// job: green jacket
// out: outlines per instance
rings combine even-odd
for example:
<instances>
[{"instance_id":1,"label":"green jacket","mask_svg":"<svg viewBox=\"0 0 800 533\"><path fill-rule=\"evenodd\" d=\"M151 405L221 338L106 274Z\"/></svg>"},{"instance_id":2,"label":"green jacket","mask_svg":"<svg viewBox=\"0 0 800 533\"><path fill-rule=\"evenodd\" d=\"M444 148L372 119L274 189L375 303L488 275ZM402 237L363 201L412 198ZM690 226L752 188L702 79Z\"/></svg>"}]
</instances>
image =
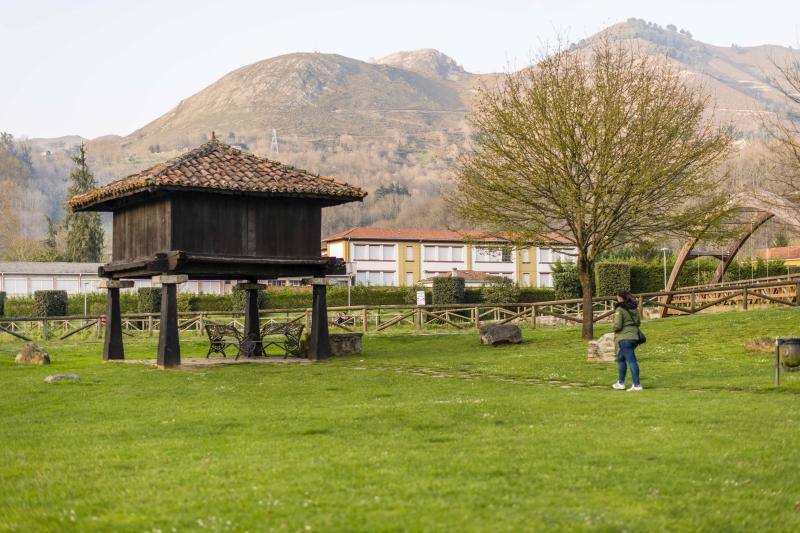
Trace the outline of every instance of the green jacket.
<instances>
[{"instance_id":1,"label":"green jacket","mask_svg":"<svg viewBox=\"0 0 800 533\"><path fill-rule=\"evenodd\" d=\"M614 320L614 328L616 348L617 354L619 351L619 340L639 340L639 328L641 321L638 309L629 309L618 306L615 313Z\"/></svg>"}]
</instances>

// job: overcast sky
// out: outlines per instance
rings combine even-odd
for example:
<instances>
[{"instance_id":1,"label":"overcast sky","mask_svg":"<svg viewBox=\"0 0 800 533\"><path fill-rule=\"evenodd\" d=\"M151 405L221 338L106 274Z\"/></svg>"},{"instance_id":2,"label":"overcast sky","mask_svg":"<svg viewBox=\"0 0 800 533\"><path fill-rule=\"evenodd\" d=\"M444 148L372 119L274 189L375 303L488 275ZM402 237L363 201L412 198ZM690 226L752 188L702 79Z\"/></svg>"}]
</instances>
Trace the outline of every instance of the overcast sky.
<instances>
[{"instance_id":1,"label":"overcast sky","mask_svg":"<svg viewBox=\"0 0 800 533\"><path fill-rule=\"evenodd\" d=\"M576 41L614 23L635 17L665 25L672 23L691 32L696 39L720 46L772 44L800 46L800 0L699 1L587 0L527 1L499 0L420 0L388 2L361 0L225 1L185 0L0 0L0 34L3 44L2 75L0 79L0 131L10 131L17 136L44 137L78 134L89 138L111 133L124 135L149 122L231 70L265 58L296 51L337 53L363 60L380 57L395 51L428 48L440 49L472 72L491 72L526 63L531 54L560 35Z\"/></svg>"}]
</instances>

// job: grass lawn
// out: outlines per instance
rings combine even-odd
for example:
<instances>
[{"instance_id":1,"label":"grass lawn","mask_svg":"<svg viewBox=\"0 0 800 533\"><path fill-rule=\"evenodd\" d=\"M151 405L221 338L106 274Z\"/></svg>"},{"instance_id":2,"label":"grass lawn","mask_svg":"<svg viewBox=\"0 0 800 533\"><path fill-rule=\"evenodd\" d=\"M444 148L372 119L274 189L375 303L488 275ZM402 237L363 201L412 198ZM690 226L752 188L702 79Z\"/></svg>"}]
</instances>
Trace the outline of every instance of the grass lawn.
<instances>
[{"instance_id":1,"label":"grass lawn","mask_svg":"<svg viewBox=\"0 0 800 533\"><path fill-rule=\"evenodd\" d=\"M640 349L643 393L611 391L615 367L585 362L585 347L574 328L526 330L524 345L498 348L479 347L476 334L367 337L364 354L311 365L242 365L191 371L160 371L141 365L102 364L99 341L89 339L46 343L54 363L48 367L17 366L12 361L21 344L4 336L0 349L0 530L258 531L407 530L642 530L800 531L800 461L798 457L800 376L789 375L780 389L772 387L772 356L747 354L742 345L747 337L800 335L800 309L773 309L707 315L646 322L648 344ZM129 357L152 357L156 339L126 339ZM205 355L205 341L188 336L182 345L185 357ZM46 374L79 372L80 382L44 384Z\"/></svg>"}]
</instances>

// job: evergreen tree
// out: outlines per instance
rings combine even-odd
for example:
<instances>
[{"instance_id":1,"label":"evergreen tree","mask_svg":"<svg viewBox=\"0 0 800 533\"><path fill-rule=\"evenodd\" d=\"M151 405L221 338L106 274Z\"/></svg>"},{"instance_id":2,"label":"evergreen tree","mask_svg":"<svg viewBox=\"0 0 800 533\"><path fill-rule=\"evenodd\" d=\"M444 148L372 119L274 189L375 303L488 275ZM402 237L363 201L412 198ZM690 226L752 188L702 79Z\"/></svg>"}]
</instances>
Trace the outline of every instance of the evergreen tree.
<instances>
[{"instance_id":1,"label":"evergreen tree","mask_svg":"<svg viewBox=\"0 0 800 533\"><path fill-rule=\"evenodd\" d=\"M64 224L67 232L66 245L66 259L75 262L97 262L101 260L104 236L99 212L67 212ZM72 157L75 166L70 175L71 185L68 192L69 197L87 192L97 187L97 182L87 166L85 146L82 142L76 155Z\"/></svg>"}]
</instances>

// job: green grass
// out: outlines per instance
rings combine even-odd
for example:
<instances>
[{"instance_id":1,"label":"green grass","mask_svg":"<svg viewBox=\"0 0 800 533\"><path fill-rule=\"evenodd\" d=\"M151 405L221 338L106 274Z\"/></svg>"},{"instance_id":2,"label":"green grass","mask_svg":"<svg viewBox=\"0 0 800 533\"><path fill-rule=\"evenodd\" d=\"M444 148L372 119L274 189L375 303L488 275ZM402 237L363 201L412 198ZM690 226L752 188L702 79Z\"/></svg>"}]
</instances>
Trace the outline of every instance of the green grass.
<instances>
[{"instance_id":1,"label":"green grass","mask_svg":"<svg viewBox=\"0 0 800 533\"><path fill-rule=\"evenodd\" d=\"M614 365L586 363L584 346L574 328L526 330L524 345L498 348L480 347L475 334L366 337L364 354L311 365L243 365L182 372L99 362L100 343L89 339L45 344L54 361L50 367L23 367L12 363L20 344L6 339L0 347L0 530L275 530L280 531L385 530L762 530L795 531L800 527L800 464L796 452L800 377L790 375L780 390L772 387L772 356L747 354L742 346L745 338L800 334L800 310L778 309L728 313L646 322L649 343L640 349L644 393L611 391ZM152 357L155 339L126 339L129 357ZM81 373L80 383L44 384L44 376L59 372ZM183 344L184 356L204 356L204 340L188 336Z\"/></svg>"}]
</instances>

